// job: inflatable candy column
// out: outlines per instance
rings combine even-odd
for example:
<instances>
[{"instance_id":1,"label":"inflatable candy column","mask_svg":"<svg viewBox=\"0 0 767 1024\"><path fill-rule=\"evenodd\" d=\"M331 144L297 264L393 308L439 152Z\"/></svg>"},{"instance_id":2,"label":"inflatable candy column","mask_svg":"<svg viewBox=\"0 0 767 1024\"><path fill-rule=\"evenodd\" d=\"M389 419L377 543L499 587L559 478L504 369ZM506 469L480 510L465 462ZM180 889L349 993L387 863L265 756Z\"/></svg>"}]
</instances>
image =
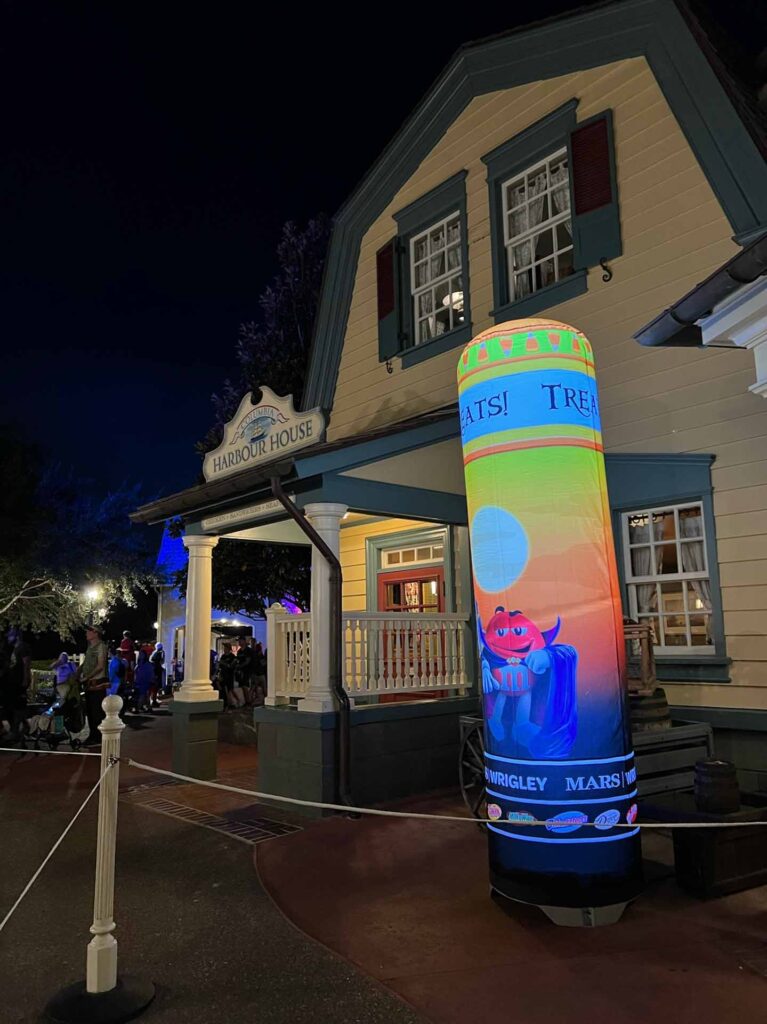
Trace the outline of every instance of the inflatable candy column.
<instances>
[{"instance_id":1,"label":"inflatable candy column","mask_svg":"<svg viewBox=\"0 0 767 1024\"><path fill-rule=\"evenodd\" d=\"M638 828L627 828L636 821L636 773L626 710L625 661L621 606L607 492L593 351L585 336L565 323L536 319L504 323L479 335L463 350L458 369L459 403L479 645L485 731L485 771L488 803L490 872L493 889L508 898L542 906L553 920L569 924L592 924L617 920L626 903L641 891L641 863Z\"/></svg>"}]
</instances>

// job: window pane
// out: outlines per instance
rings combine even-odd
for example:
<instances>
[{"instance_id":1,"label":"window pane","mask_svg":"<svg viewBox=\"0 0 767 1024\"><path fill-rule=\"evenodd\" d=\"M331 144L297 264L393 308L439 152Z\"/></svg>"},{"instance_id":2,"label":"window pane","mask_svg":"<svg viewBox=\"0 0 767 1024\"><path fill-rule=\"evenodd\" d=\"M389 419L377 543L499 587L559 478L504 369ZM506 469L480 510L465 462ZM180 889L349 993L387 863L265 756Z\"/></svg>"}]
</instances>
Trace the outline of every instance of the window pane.
<instances>
[{"instance_id":1,"label":"window pane","mask_svg":"<svg viewBox=\"0 0 767 1024\"><path fill-rule=\"evenodd\" d=\"M653 645L657 647L660 643L660 632L658 620L657 616L643 616L641 615L637 617L641 625L646 623L650 625Z\"/></svg>"},{"instance_id":2,"label":"window pane","mask_svg":"<svg viewBox=\"0 0 767 1024\"><path fill-rule=\"evenodd\" d=\"M406 563L415 561L415 549L404 549L401 553L403 563Z\"/></svg>"},{"instance_id":3,"label":"window pane","mask_svg":"<svg viewBox=\"0 0 767 1024\"><path fill-rule=\"evenodd\" d=\"M456 243L460 241L460 218L456 218L448 223L447 236L448 244Z\"/></svg>"},{"instance_id":4,"label":"window pane","mask_svg":"<svg viewBox=\"0 0 767 1024\"><path fill-rule=\"evenodd\" d=\"M630 544L635 544L649 541L649 523L646 515L642 514L640 515L631 515L628 517L629 539Z\"/></svg>"},{"instance_id":5,"label":"window pane","mask_svg":"<svg viewBox=\"0 0 767 1024\"><path fill-rule=\"evenodd\" d=\"M539 198L535 198L528 204L528 211L529 223L531 227L541 224L550 218L548 202L548 196L545 194Z\"/></svg>"},{"instance_id":6,"label":"window pane","mask_svg":"<svg viewBox=\"0 0 767 1024\"><path fill-rule=\"evenodd\" d=\"M685 584L681 582L665 582L660 585L661 593L661 599L663 606L663 611L668 612L679 612L684 613L684 588Z\"/></svg>"},{"instance_id":7,"label":"window pane","mask_svg":"<svg viewBox=\"0 0 767 1024\"><path fill-rule=\"evenodd\" d=\"M569 188L565 187L560 187L552 190L552 200L553 212L556 214L562 213L569 209L570 201L569 192Z\"/></svg>"},{"instance_id":8,"label":"window pane","mask_svg":"<svg viewBox=\"0 0 767 1024\"><path fill-rule=\"evenodd\" d=\"M432 546L432 557L436 559L443 559L443 546L439 545L440 546Z\"/></svg>"},{"instance_id":9,"label":"window pane","mask_svg":"<svg viewBox=\"0 0 767 1024\"><path fill-rule=\"evenodd\" d=\"M400 563L400 551L393 551L391 552L387 552L387 564L391 565Z\"/></svg>"},{"instance_id":10,"label":"window pane","mask_svg":"<svg viewBox=\"0 0 767 1024\"><path fill-rule=\"evenodd\" d=\"M685 647L689 646L687 634L685 629L671 628L666 623L664 646L674 646Z\"/></svg>"},{"instance_id":11,"label":"window pane","mask_svg":"<svg viewBox=\"0 0 767 1024\"><path fill-rule=\"evenodd\" d=\"M545 166L534 169L534 170L528 173L527 179L528 191L528 199L545 191L547 187L547 176Z\"/></svg>"},{"instance_id":12,"label":"window pane","mask_svg":"<svg viewBox=\"0 0 767 1024\"><path fill-rule=\"evenodd\" d=\"M654 512L652 517L653 521L653 538L656 540L672 540L676 537L674 515L673 511Z\"/></svg>"},{"instance_id":13,"label":"window pane","mask_svg":"<svg viewBox=\"0 0 767 1024\"><path fill-rule=\"evenodd\" d=\"M461 262L460 249L457 245L448 249L447 254L447 266L449 270L454 270L460 267Z\"/></svg>"},{"instance_id":14,"label":"window pane","mask_svg":"<svg viewBox=\"0 0 767 1024\"><path fill-rule=\"evenodd\" d=\"M507 190L507 202L510 209L517 207L524 203L525 199L525 189L524 180L520 179L510 184Z\"/></svg>"},{"instance_id":15,"label":"window pane","mask_svg":"<svg viewBox=\"0 0 767 1024\"><path fill-rule=\"evenodd\" d=\"M530 241L528 240L520 244L512 247L512 258L515 269L521 269L524 267L529 266L532 261L532 250Z\"/></svg>"},{"instance_id":16,"label":"window pane","mask_svg":"<svg viewBox=\"0 0 767 1024\"><path fill-rule=\"evenodd\" d=\"M680 568L678 564L676 543L664 543L655 547L655 553L657 568L657 572L664 574L675 574L679 572Z\"/></svg>"},{"instance_id":17,"label":"window pane","mask_svg":"<svg viewBox=\"0 0 767 1024\"><path fill-rule=\"evenodd\" d=\"M680 509L679 513L680 533L681 537L703 537L702 522L702 510L700 506L695 507Z\"/></svg>"},{"instance_id":18,"label":"window pane","mask_svg":"<svg viewBox=\"0 0 767 1024\"><path fill-rule=\"evenodd\" d=\"M556 245L557 249L565 249L572 246L571 222L569 220L560 223L556 227Z\"/></svg>"},{"instance_id":19,"label":"window pane","mask_svg":"<svg viewBox=\"0 0 767 1024\"><path fill-rule=\"evenodd\" d=\"M427 560L431 557L431 551L430 547L423 547L417 549L416 553L416 557L418 561Z\"/></svg>"},{"instance_id":20,"label":"window pane","mask_svg":"<svg viewBox=\"0 0 767 1024\"><path fill-rule=\"evenodd\" d=\"M569 276L574 272L573 259L573 250L572 248L562 253L557 256L558 272L559 279Z\"/></svg>"},{"instance_id":21,"label":"window pane","mask_svg":"<svg viewBox=\"0 0 767 1024\"><path fill-rule=\"evenodd\" d=\"M711 634L710 623L710 616L703 617L706 621L700 625L691 618L691 642L692 646L713 646L714 642ZM697 616L693 618L697 619Z\"/></svg>"},{"instance_id":22,"label":"window pane","mask_svg":"<svg viewBox=\"0 0 767 1024\"><path fill-rule=\"evenodd\" d=\"M516 237L526 231L528 226L527 213L526 207L511 213L509 220L509 234L510 238Z\"/></svg>"},{"instance_id":23,"label":"window pane","mask_svg":"<svg viewBox=\"0 0 767 1024\"><path fill-rule=\"evenodd\" d=\"M432 311L432 292L431 289L418 296L419 315L424 316Z\"/></svg>"},{"instance_id":24,"label":"window pane","mask_svg":"<svg viewBox=\"0 0 767 1024\"><path fill-rule=\"evenodd\" d=\"M531 293L531 271L526 271L514 275L514 298L519 299L523 298Z\"/></svg>"},{"instance_id":25,"label":"window pane","mask_svg":"<svg viewBox=\"0 0 767 1024\"><path fill-rule=\"evenodd\" d=\"M440 253L440 254L431 258L430 265L430 271L431 281L445 273L445 253Z\"/></svg>"},{"instance_id":26,"label":"window pane","mask_svg":"<svg viewBox=\"0 0 767 1024\"><path fill-rule=\"evenodd\" d=\"M432 319L430 318L420 321L419 326L419 341L423 341L431 339L434 333Z\"/></svg>"},{"instance_id":27,"label":"window pane","mask_svg":"<svg viewBox=\"0 0 767 1024\"><path fill-rule=\"evenodd\" d=\"M535 258L539 260L544 257L551 255L554 250L554 246L553 233L551 229L548 229L534 236L534 244Z\"/></svg>"},{"instance_id":28,"label":"window pane","mask_svg":"<svg viewBox=\"0 0 767 1024\"><path fill-rule=\"evenodd\" d=\"M648 546L639 546L631 550L631 565L632 575L642 577L655 575L652 557L652 549Z\"/></svg>"},{"instance_id":29,"label":"window pane","mask_svg":"<svg viewBox=\"0 0 767 1024\"><path fill-rule=\"evenodd\" d=\"M550 183L552 187L556 186L568 181L568 166L566 156L562 156L551 161L550 170Z\"/></svg>"},{"instance_id":30,"label":"window pane","mask_svg":"<svg viewBox=\"0 0 767 1024\"><path fill-rule=\"evenodd\" d=\"M536 290L537 290L555 282L555 264L553 259L547 259L536 266Z\"/></svg>"},{"instance_id":31,"label":"window pane","mask_svg":"<svg viewBox=\"0 0 767 1024\"><path fill-rule=\"evenodd\" d=\"M428 263L423 263L415 266L415 281L416 287L421 287L427 284L429 279L428 274Z\"/></svg>"},{"instance_id":32,"label":"window pane","mask_svg":"<svg viewBox=\"0 0 767 1024\"><path fill-rule=\"evenodd\" d=\"M428 245L426 236L422 236L415 240L413 249L414 255L414 259L416 262L424 260L428 254Z\"/></svg>"},{"instance_id":33,"label":"window pane","mask_svg":"<svg viewBox=\"0 0 767 1024\"><path fill-rule=\"evenodd\" d=\"M445 242L445 233L444 226L441 225L439 228L435 229L430 232L430 248L432 253L440 249L444 248Z\"/></svg>"}]
</instances>

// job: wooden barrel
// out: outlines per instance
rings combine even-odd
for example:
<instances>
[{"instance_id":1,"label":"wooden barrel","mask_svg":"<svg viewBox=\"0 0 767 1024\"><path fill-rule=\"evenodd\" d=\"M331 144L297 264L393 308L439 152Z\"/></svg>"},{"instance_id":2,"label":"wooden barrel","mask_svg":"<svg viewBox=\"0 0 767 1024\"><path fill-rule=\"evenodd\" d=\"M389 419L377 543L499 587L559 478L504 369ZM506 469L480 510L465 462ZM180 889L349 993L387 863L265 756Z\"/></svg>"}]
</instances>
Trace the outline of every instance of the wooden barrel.
<instances>
[{"instance_id":1,"label":"wooden barrel","mask_svg":"<svg viewBox=\"0 0 767 1024\"><path fill-rule=\"evenodd\" d=\"M651 696L630 695L630 716L632 732L657 731L670 728L671 724L670 714L665 692L663 688L657 687Z\"/></svg>"},{"instance_id":2,"label":"wooden barrel","mask_svg":"<svg viewBox=\"0 0 767 1024\"><path fill-rule=\"evenodd\" d=\"M713 759L697 761L694 770L694 795L696 808L701 811L718 814L728 814L738 812L740 805L740 795L734 763Z\"/></svg>"}]
</instances>

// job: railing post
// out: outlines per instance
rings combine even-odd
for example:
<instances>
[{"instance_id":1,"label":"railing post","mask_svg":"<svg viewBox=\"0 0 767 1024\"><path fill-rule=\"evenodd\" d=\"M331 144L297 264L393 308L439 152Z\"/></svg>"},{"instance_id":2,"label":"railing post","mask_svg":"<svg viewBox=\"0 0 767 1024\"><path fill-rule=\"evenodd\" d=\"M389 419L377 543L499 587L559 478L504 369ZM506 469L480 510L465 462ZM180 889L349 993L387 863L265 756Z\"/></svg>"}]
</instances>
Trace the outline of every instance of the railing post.
<instances>
[{"instance_id":1,"label":"railing post","mask_svg":"<svg viewBox=\"0 0 767 1024\"><path fill-rule=\"evenodd\" d=\"M154 984L129 976L117 976L117 942L114 936L114 890L119 778L120 734L125 727L118 714L124 704L120 696L112 695L104 699L102 706L106 716L99 726L103 738L100 766L102 780L99 793L93 921L90 930L94 937L87 946L85 983L79 982L66 988L51 1000L45 1011L47 1019L58 1024L81 1024L84 1020L104 1024L131 1019L143 1011L155 997Z\"/></svg>"},{"instance_id":2,"label":"railing post","mask_svg":"<svg viewBox=\"0 0 767 1024\"><path fill-rule=\"evenodd\" d=\"M285 646L281 641L283 636L277 627L277 620L280 615L285 613L285 608L278 602L266 609L265 615L267 623L267 696L264 703L268 706L281 706L289 703L289 698L279 691L283 685L286 654Z\"/></svg>"}]
</instances>

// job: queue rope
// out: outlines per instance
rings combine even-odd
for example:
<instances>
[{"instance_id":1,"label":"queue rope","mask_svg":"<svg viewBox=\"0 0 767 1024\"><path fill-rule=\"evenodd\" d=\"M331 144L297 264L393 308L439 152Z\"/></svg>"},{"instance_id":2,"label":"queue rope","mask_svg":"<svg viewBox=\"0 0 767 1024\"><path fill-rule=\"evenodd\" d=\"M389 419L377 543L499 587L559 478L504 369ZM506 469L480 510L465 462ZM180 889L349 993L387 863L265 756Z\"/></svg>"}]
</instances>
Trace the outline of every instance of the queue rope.
<instances>
[{"instance_id":1,"label":"queue rope","mask_svg":"<svg viewBox=\"0 0 767 1024\"><path fill-rule=\"evenodd\" d=\"M0 753L11 753L19 755L28 754L40 754L47 755L52 754L70 756L78 756L101 757L100 752L78 750L64 751L49 749L35 748L31 749L25 748L18 748L0 747Z\"/></svg>"},{"instance_id":2,"label":"queue rope","mask_svg":"<svg viewBox=\"0 0 767 1024\"><path fill-rule=\"evenodd\" d=\"M13 905L0 923L0 933L36 881L45 867L93 796L98 790L107 774L117 761L110 762L72 818Z\"/></svg>"},{"instance_id":3,"label":"queue rope","mask_svg":"<svg viewBox=\"0 0 767 1024\"><path fill-rule=\"evenodd\" d=\"M503 825L518 827L541 827L551 823L544 820L533 820L506 822L494 819L388 810L379 808L369 808L306 800L241 788L226 784L197 779L167 770L144 764L129 758L125 760L128 765L137 769L205 787L288 804L306 807L338 811L348 814L362 814L373 816L456 822L476 824ZM720 828L767 826L766 821L713 822L643 823L617 823L610 827L628 829ZM580 827L598 827L595 822L579 822Z\"/></svg>"}]
</instances>

